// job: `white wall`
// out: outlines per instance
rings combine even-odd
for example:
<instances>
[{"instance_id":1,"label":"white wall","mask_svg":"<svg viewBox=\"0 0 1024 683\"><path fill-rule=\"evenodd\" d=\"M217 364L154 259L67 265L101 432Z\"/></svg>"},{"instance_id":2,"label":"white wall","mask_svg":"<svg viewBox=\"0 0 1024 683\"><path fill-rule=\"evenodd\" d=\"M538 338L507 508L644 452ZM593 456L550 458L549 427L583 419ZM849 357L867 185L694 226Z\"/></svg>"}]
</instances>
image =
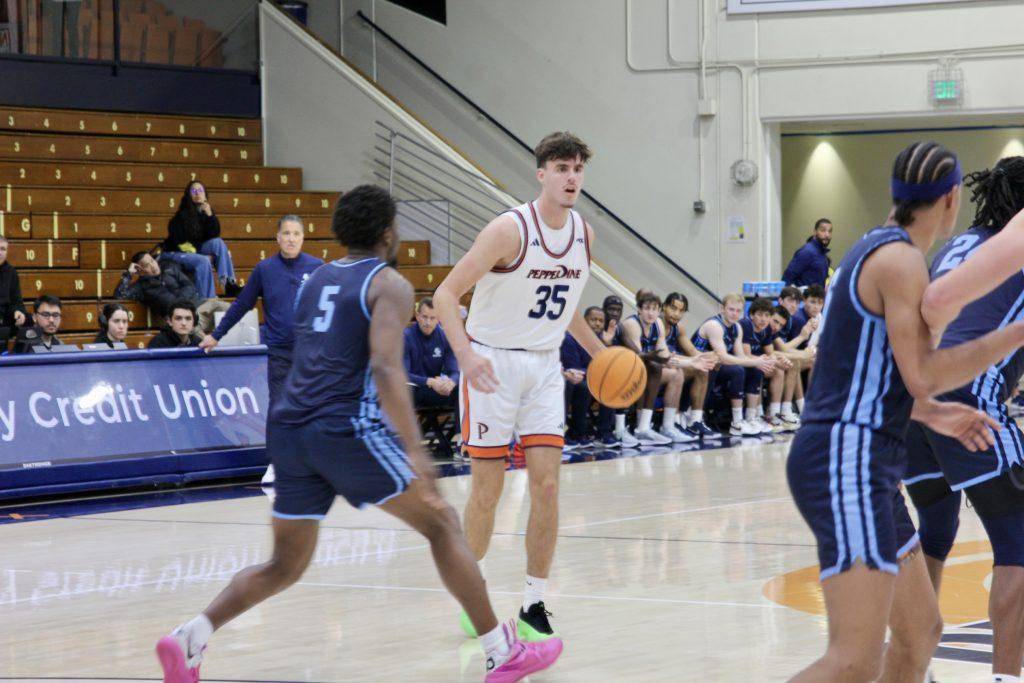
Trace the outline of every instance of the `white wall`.
<instances>
[{"instance_id":1,"label":"white wall","mask_svg":"<svg viewBox=\"0 0 1024 683\"><path fill-rule=\"evenodd\" d=\"M361 8L426 62L531 144L551 130L568 127L586 139L598 153L588 169L587 188L658 246L719 293L738 288L740 281L780 275L782 267L778 121L932 114L927 98L927 74L943 55L957 54L967 83L963 114L1024 110L1024 88L1009 88L1024 70L1019 30L1024 23L1024 2L991 0L879 10L727 16L723 0L706 0L707 96L717 100L718 115L701 123L697 115L700 0L449 0L447 27L381 0L342 0L344 53L433 127L521 196L532 190L521 168L530 160L473 117L419 71L352 17ZM742 156L758 161L762 177L753 188L741 188L729 181L729 166ZM745 244L728 243L723 234L732 216L744 218L748 236ZM635 273L628 251L606 265ZM699 196L707 202L707 214L695 216L690 207ZM654 282L661 290L676 286L675 282Z\"/></svg>"}]
</instances>

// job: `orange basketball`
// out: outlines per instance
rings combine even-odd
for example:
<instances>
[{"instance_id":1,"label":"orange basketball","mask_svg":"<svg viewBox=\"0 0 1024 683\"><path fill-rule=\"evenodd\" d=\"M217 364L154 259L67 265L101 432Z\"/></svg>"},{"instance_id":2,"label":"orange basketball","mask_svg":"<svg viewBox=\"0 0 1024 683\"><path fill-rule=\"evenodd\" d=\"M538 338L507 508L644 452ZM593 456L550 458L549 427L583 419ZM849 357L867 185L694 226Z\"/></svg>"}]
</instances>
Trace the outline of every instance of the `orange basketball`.
<instances>
[{"instance_id":1,"label":"orange basketball","mask_svg":"<svg viewBox=\"0 0 1024 683\"><path fill-rule=\"evenodd\" d=\"M587 369L587 383L591 393L601 404L611 408L625 408L636 402L644 391L647 379L647 372L644 364L640 357L630 349L620 346L614 346L606 349L593 358Z\"/></svg>"}]
</instances>

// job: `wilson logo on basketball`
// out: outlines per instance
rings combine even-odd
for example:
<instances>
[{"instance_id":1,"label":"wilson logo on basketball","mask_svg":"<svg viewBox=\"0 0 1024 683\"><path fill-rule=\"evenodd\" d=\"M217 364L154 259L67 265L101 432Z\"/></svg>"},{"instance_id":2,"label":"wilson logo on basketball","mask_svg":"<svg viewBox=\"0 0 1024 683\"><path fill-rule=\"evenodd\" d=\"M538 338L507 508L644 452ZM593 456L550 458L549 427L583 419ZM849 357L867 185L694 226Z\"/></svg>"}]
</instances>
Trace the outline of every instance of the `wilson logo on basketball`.
<instances>
[{"instance_id":1,"label":"wilson logo on basketball","mask_svg":"<svg viewBox=\"0 0 1024 683\"><path fill-rule=\"evenodd\" d=\"M564 266L560 266L555 269L530 269L526 278L547 280L554 279L580 279L582 276L582 269L571 269Z\"/></svg>"}]
</instances>

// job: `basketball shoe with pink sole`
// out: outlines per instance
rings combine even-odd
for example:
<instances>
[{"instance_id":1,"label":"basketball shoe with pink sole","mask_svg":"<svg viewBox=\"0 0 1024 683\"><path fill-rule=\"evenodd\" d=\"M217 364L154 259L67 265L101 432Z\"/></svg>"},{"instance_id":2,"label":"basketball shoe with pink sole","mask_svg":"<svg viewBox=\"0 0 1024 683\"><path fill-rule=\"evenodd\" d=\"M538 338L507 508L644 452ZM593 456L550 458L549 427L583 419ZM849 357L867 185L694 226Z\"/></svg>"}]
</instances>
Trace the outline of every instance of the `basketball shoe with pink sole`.
<instances>
[{"instance_id":1,"label":"basketball shoe with pink sole","mask_svg":"<svg viewBox=\"0 0 1024 683\"><path fill-rule=\"evenodd\" d=\"M161 637L156 646L156 653L164 673L163 683L199 683L200 679L199 670L199 662L201 658L201 652L189 658L184 636L176 630L173 634Z\"/></svg>"}]
</instances>

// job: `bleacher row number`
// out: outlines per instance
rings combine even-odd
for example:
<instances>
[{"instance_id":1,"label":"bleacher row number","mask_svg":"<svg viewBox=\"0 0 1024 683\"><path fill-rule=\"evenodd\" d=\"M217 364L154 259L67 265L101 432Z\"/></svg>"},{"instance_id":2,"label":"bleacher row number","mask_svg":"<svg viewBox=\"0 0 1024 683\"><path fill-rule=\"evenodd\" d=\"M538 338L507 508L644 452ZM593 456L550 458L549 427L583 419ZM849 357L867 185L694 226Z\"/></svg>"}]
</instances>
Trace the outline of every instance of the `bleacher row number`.
<instances>
[{"instance_id":1,"label":"bleacher row number","mask_svg":"<svg viewBox=\"0 0 1024 683\"><path fill-rule=\"evenodd\" d=\"M131 171L127 171L126 174L126 182L132 182L133 178Z\"/></svg>"},{"instance_id":2,"label":"bleacher row number","mask_svg":"<svg viewBox=\"0 0 1024 683\"><path fill-rule=\"evenodd\" d=\"M8 125L13 127L14 125L15 127L15 118L12 116L8 116Z\"/></svg>"},{"instance_id":3,"label":"bleacher row number","mask_svg":"<svg viewBox=\"0 0 1024 683\"><path fill-rule=\"evenodd\" d=\"M255 183L259 183L260 181L260 177L259 173L254 173L254 181Z\"/></svg>"},{"instance_id":4,"label":"bleacher row number","mask_svg":"<svg viewBox=\"0 0 1024 683\"><path fill-rule=\"evenodd\" d=\"M71 257L74 262L77 262L79 257L79 247L74 245L71 249Z\"/></svg>"},{"instance_id":5,"label":"bleacher row number","mask_svg":"<svg viewBox=\"0 0 1024 683\"><path fill-rule=\"evenodd\" d=\"M56 170L55 168L55 179L59 180L62 178L62 174L61 169L57 168Z\"/></svg>"},{"instance_id":6,"label":"bleacher row number","mask_svg":"<svg viewBox=\"0 0 1024 683\"><path fill-rule=\"evenodd\" d=\"M281 184L287 184L288 182L288 177L286 174L282 174L280 177Z\"/></svg>"},{"instance_id":7,"label":"bleacher row number","mask_svg":"<svg viewBox=\"0 0 1024 683\"><path fill-rule=\"evenodd\" d=\"M84 291L84 280L80 279L76 279L74 282L74 289L77 291Z\"/></svg>"},{"instance_id":8,"label":"bleacher row number","mask_svg":"<svg viewBox=\"0 0 1024 683\"><path fill-rule=\"evenodd\" d=\"M150 153L151 157L154 157L155 156L156 148L155 146L150 146Z\"/></svg>"},{"instance_id":9,"label":"bleacher row number","mask_svg":"<svg viewBox=\"0 0 1024 683\"><path fill-rule=\"evenodd\" d=\"M20 167L19 172L19 178L21 179L25 179L26 177L26 169Z\"/></svg>"},{"instance_id":10,"label":"bleacher row number","mask_svg":"<svg viewBox=\"0 0 1024 683\"><path fill-rule=\"evenodd\" d=\"M186 129L184 124L179 124L179 134L185 135Z\"/></svg>"},{"instance_id":11,"label":"bleacher row number","mask_svg":"<svg viewBox=\"0 0 1024 683\"><path fill-rule=\"evenodd\" d=\"M79 130L85 130L85 124L84 120L79 120L78 124L79 128Z\"/></svg>"},{"instance_id":12,"label":"bleacher row number","mask_svg":"<svg viewBox=\"0 0 1024 683\"><path fill-rule=\"evenodd\" d=\"M324 248L323 250L322 248L322 257L323 259L327 259L328 255L328 249Z\"/></svg>"},{"instance_id":13,"label":"bleacher row number","mask_svg":"<svg viewBox=\"0 0 1024 683\"><path fill-rule=\"evenodd\" d=\"M134 311L130 310L128 310L128 318L130 322L134 322Z\"/></svg>"},{"instance_id":14,"label":"bleacher row number","mask_svg":"<svg viewBox=\"0 0 1024 683\"><path fill-rule=\"evenodd\" d=\"M29 232L31 228L30 218L24 218L21 222L21 228L23 232Z\"/></svg>"},{"instance_id":15,"label":"bleacher row number","mask_svg":"<svg viewBox=\"0 0 1024 683\"><path fill-rule=\"evenodd\" d=\"M239 137L245 137L246 135L246 131L243 125L237 128Z\"/></svg>"},{"instance_id":16,"label":"bleacher row number","mask_svg":"<svg viewBox=\"0 0 1024 683\"><path fill-rule=\"evenodd\" d=\"M240 150L240 157L243 161L248 159L248 154L247 150L242 149L244 150Z\"/></svg>"},{"instance_id":17,"label":"bleacher row number","mask_svg":"<svg viewBox=\"0 0 1024 683\"><path fill-rule=\"evenodd\" d=\"M42 281L37 279L34 284L37 292L42 291L43 284Z\"/></svg>"},{"instance_id":18,"label":"bleacher row number","mask_svg":"<svg viewBox=\"0 0 1024 683\"><path fill-rule=\"evenodd\" d=\"M50 126L48 117L45 117L43 123L45 128L49 128L49 126Z\"/></svg>"},{"instance_id":19,"label":"bleacher row number","mask_svg":"<svg viewBox=\"0 0 1024 683\"><path fill-rule=\"evenodd\" d=\"M20 143L17 141L15 141L14 144L14 151L16 152L20 152Z\"/></svg>"},{"instance_id":20,"label":"bleacher row number","mask_svg":"<svg viewBox=\"0 0 1024 683\"><path fill-rule=\"evenodd\" d=\"M26 249L25 256L27 261L34 261L35 259L35 250L33 249Z\"/></svg>"},{"instance_id":21,"label":"bleacher row number","mask_svg":"<svg viewBox=\"0 0 1024 683\"><path fill-rule=\"evenodd\" d=\"M91 311L87 311L86 314L86 321L90 323L93 322L94 315Z\"/></svg>"},{"instance_id":22,"label":"bleacher row number","mask_svg":"<svg viewBox=\"0 0 1024 683\"><path fill-rule=\"evenodd\" d=\"M322 199L321 202L321 208L328 208L329 206L329 200L327 199Z\"/></svg>"},{"instance_id":23,"label":"bleacher row number","mask_svg":"<svg viewBox=\"0 0 1024 683\"><path fill-rule=\"evenodd\" d=\"M266 258L265 250L261 248L260 253L260 259L262 260Z\"/></svg>"},{"instance_id":24,"label":"bleacher row number","mask_svg":"<svg viewBox=\"0 0 1024 683\"><path fill-rule=\"evenodd\" d=\"M215 125L211 125L210 127L211 135L215 135L216 133L216 127Z\"/></svg>"},{"instance_id":25,"label":"bleacher row number","mask_svg":"<svg viewBox=\"0 0 1024 683\"><path fill-rule=\"evenodd\" d=\"M219 150L218 148L214 148L214 156L215 158L219 158Z\"/></svg>"},{"instance_id":26,"label":"bleacher row number","mask_svg":"<svg viewBox=\"0 0 1024 683\"><path fill-rule=\"evenodd\" d=\"M414 248L408 248L407 253L407 254L410 259L414 259L416 256L416 249Z\"/></svg>"},{"instance_id":27,"label":"bleacher row number","mask_svg":"<svg viewBox=\"0 0 1024 683\"><path fill-rule=\"evenodd\" d=\"M252 227L250 223L247 223L245 227L246 234L247 233L251 233L252 231Z\"/></svg>"}]
</instances>

